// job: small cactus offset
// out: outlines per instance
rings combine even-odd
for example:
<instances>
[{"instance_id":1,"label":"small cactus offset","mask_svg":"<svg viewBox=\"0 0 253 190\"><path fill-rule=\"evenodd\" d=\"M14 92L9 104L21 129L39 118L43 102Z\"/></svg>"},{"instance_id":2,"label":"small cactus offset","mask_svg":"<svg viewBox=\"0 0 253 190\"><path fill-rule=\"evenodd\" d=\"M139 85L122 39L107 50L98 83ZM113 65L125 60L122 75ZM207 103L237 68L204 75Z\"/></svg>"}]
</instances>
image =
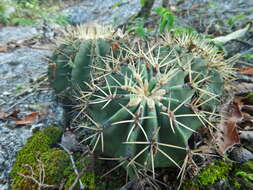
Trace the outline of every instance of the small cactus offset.
<instances>
[{"instance_id":1,"label":"small cactus offset","mask_svg":"<svg viewBox=\"0 0 253 190\"><path fill-rule=\"evenodd\" d=\"M202 39L195 35L186 34L173 37L167 36L163 38L158 44L151 47L147 44L131 48L125 47L121 47L122 52L119 56L105 59L103 68L96 67L95 69L104 71L100 73L99 80L94 79L91 83L87 84L88 87L86 91L81 92L80 103L79 107L86 108L81 110L84 117L84 123L79 126L94 132L89 136L84 138L83 141L90 141L94 151L105 156L117 158L122 161L121 164L128 168L136 169L142 167L148 168L155 173L155 167L163 167L174 165L180 168L187 153L188 147L188 141L190 137L196 130L202 126L210 126L213 124L208 120L213 114L223 92L224 81L230 78L232 70L227 61L210 45Z\"/></svg>"},{"instance_id":2,"label":"small cactus offset","mask_svg":"<svg viewBox=\"0 0 253 190\"><path fill-rule=\"evenodd\" d=\"M94 24L84 25L78 26L74 29L70 28L65 32L64 36L60 41L61 45L56 49L51 59L48 71L50 84L55 90L57 94L64 94L64 92L70 91L71 88L79 88L84 91L85 86L85 82L89 82L91 76L90 73L93 67L97 66L102 63L101 57L106 56L110 51L110 45L112 37L112 31L108 28L104 27Z\"/></svg>"}]
</instances>

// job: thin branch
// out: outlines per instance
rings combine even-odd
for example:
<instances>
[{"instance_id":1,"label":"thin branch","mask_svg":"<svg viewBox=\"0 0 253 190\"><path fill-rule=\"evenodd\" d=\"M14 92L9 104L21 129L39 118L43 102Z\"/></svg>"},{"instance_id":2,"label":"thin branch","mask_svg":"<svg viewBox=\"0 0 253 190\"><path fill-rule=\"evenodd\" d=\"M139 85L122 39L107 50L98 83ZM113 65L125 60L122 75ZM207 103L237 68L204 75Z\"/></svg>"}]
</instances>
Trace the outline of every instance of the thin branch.
<instances>
[{"instance_id":1,"label":"thin branch","mask_svg":"<svg viewBox=\"0 0 253 190\"><path fill-rule=\"evenodd\" d=\"M84 186L81 180L80 181L80 176L81 176L78 171L74 160L72 154L73 153L69 151L64 145L60 144L59 144L69 156L72 164L73 169L78 179L80 187L80 190L84 190Z\"/></svg>"}]
</instances>

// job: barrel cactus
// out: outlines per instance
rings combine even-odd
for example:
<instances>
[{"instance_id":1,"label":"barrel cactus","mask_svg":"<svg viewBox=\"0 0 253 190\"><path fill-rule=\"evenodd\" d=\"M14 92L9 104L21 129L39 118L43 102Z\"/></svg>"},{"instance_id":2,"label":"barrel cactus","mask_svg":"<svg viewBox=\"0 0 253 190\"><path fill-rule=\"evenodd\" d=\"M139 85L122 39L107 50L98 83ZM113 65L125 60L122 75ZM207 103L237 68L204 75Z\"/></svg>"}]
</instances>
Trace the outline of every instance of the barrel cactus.
<instances>
[{"instance_id":1,"label":"barrel cactus","mask_svg":"<svg viewBox=\"0 0 253 190\"><path fill-rule=\"evenodd\" d=\"M216 106L219 102L219 98L223 91L224 81L231 77L232 70L228 62L224 60L217 50L204 40L195 35L187 34L172 37L170 35L158 40L158 44L151 47L148 43L144 45L139 44L131 48L125 47L121 47L122 53L116 58L107 59L104 64L106 69L95 68L104 72L100 73L99 80L94 80L88 84L88 90L82 92L79 105L82 109L81 113L84 117L83 123L78 127L90 130L90 133L84 137L83 142L90 141L93 151L99 154L119 159L126 168L131 168L130 172L133 176L135 170L141 167L148 168L154 173L156 167L165 167L174 165L180 168L187 153L188 147L188 141L190 137L196 130L202 126L209 126L213 124L208 119L215 111Z\"/></svg>"},{"instance_id":2,"label":"barrel cactus","mask_svg":"<svg viewBox=\"0 0 253 190\"><path fill-rule=\"evenodd\" d=\"M65 32L63 37L59 40L60 44L54 53L50 60L50 63L48 71L49 79L51 85L54 89L57 94L63 95L70 92L74 89L85 89L85 82L89 82L91 75L90 75L92 68L97 66L102 63L102 58L108 54L110 50L110 46L112 42L113 34L112 30L108 27L104 27L96 24L90 24L88 25L81 25L74 28L70 28Z\"/></svg>"}]
</instances>

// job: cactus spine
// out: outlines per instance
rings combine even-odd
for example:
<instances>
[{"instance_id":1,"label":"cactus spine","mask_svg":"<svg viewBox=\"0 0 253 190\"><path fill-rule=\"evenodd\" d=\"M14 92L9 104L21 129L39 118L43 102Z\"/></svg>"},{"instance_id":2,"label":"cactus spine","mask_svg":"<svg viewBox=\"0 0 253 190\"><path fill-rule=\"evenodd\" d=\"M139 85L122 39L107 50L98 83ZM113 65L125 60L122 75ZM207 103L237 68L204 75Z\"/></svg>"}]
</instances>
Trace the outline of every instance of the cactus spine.
<instances>
[{"instance_id":1,"label":"cactus spine","mask_svg":"<svg viewBox=\"0 0 253 190\"><path fill-rule=\"evenodd\" d=\"M55 90L57 94L62 93L63 95L67 91L71 91L70 87L73 88L79 88L84 91L85 87L85 82L88 82L92 79L90 74L93 66L98 66L95 63L101 66L102 62L101 58L106 56L110 50L110 45L112 37L112 32L108 28L97 25L92 24L87 26L83 25L79 26L75 29L69 28L60 41L62 44L55 51L51 59L51 63L48 70L49 78L51 85Z\"/></svg>"},{"instance_id":2,"label":"cactus spine","mask_svg":"<svg viewBox=\"0 0 253 190\"><path fill-rule=\"evenodd\" d=\"M89 86L89 90L82 93L80 105L85 104L86 109L82 112L85 117L84 123L80 126L93 132L94 133L83 140L84 141L91 139L91 144L95 152L111 157L120 158L126 167L133 166L132 168L146 167L151 168L154 173L156 167L165 167L170 165L174 165L180 168L182 164L188 149L188 141L190 137L199 127L213 124L208 119L215 110L216 106L219 102L219 97L223 91L224 80L229 77L229 73L220 70L226 68L231 70L228 64L216 50L201 39L194 35L185 34L184 35L172 38L168 36L159 44L152 47L148 45L131 48L123 47L120 56L116 58L108 59L105 63L107 68L101 76L99 81L94 80Z\"/></svg>"},{"instance_id":3,"label":"cactus spine","mask_svg":"<svg viewBox=\"0 0 253 190\"><path fill-rule=\"evenodd\" d=\"M81 27L76 30L69 30L65 36L69 40L59 47L52 57L52 66L49 70L49 77L53 88L59 93L65 92L68 87L80 87L80 97L77 98L81 112L83 122L78 127L85 130L85 136L82 142L89 141L94 152L119 159L126 168L131 168L131 176L139 168L149 168L155 173L155 167L163 167L174 165L180 168L187 153L189 137L200 127L213 125L209 119L213 114L219 102L219 98L222 94L224 82L231 79L233 71L231 66L215 48L196 35L186 34L172 37L168 35L159 40L157 44L150 47L149 43L138 44L130 48L121 44L117 52L112 51L110 38L104 29L100 30ZM88 136L87 129L91 132Z\"/></svg>"}]
</instances>

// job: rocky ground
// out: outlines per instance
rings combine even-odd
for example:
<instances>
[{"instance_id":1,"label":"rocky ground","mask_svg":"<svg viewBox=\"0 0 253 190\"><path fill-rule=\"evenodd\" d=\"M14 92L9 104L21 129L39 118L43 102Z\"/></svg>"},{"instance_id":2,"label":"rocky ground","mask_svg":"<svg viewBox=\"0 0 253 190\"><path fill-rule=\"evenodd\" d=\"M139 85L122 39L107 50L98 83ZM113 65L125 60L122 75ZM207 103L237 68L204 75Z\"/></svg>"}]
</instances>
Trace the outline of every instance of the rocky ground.
<instances>
[{"instance_id":1,"label":"rocky ground","mask_svg":"<svg viewBox=\"0 0 253 190\"><path fill-rule=\"evenodd\" d=\"M47 67L46 57L51 54L51 50L44 50L25 46L10 49L9 51L0 53L0 59L1 93L0 97L1 105L0 113L1 117L0 126L0 174L0 189L3 190L8 188L8 173L9 173L17 151L23 146L27 138L31 136L33 128L41 128L50 125L59 125L63 124L63 109L56 102L52 91L48 87L43 85L43 77L46 73ZM7 27L1 29L0 41L2 46L7 44L20 42L21 41L34 39L40 33L33 27ZM36 113L37 115L29 125L16 125L15 121L24 117L32 113ZM36 81L42 77L41 81Z\"/></svg>"},{"instance_id":2,"label":"rocky ground","mask_svg":"<svg viewBox=\"0 0 253 190\"><path fill-rule=\"evenodd\" d=\"M52 26L44 23L32 26L22 27L4 27L0 29L0 86L1 90L0 97L0 190L4 190L8 189L9 180L8 174L15 159L15 154L24 144L35 128L42 128L49 125L63 125L64 121L64 116L62 107L57 102L54 94L48 86L46 77L47 71L47 57L51 55L53 47L52 38L56 35L59 28L58 26ZM216 36L224 35L241 28L245 27L253 18L253 2L249 0L230 1L214 0L212 2L203 0L194 0L192 1L180 1L180 4L175 1L169 6L183 23L196 28L199 32ZM62 12L70 15L71 23L76 24L94 21L101 23L108 23L116 25L121 25L129 18L140 10L139 0L128 0L122 1L118 6L114 6L118 0L101 0L91 1L85 0L77 4L66 8ZM253 35L251 28L251 32L247 33L244 38L227 43L225 47L229 55L247 51L247 53L253 52ZM235 155L236 159L247 160L253 157L252 152L247 150L240 151L236 151ZM253 59L249 60L241 59L237 64L241 67L242 65L253 66ZM230 19L239 14L244 14L243 19ZM243 82L253 80L241 76ZM162 2L158 0L155 5L157 8ZM249 132L250 135L243 138L252 138L252 132ZM21 121L20 125L17 121ZM252 127L248 131L252 131Z\"/></svg>"}]
</instances>

